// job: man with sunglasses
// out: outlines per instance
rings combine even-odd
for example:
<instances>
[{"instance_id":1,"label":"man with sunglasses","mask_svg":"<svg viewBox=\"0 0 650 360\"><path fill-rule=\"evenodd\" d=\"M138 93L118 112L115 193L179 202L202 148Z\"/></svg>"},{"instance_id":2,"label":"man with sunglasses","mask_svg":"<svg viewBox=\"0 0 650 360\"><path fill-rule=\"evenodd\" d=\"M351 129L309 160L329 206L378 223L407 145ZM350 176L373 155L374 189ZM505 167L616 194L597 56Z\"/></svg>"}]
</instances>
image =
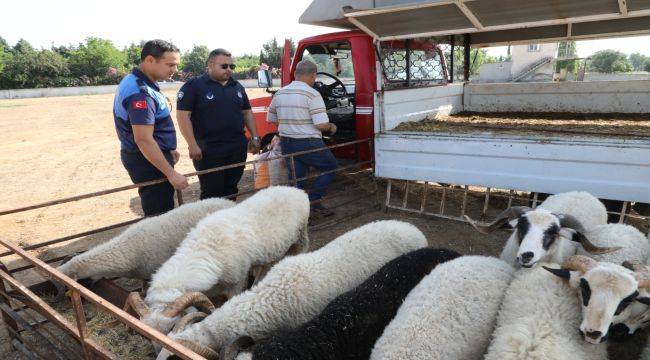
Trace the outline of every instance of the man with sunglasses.
<instances>
[{"instance_id":1,"label":"man with sunglasses","mask_svg":"<svg viewBox=\"0 0 650 360\"><path fill-rule=\"evenodd\" d=\"M250 150L254 153L259 152L260 142L248 97L243 86L232 78L233 71L236 67L230 53L223 49L216 49L209 54L206 73L191 79L183 85L178 94L177 107L177 118L181 133L188 143L189 155L198 171L239 163L246 161L248 144L244 131L244 125L252 136ZM237 194L238 190L237 185L243 174L244 166L199 175L201 193L199 198L224 197Z\"/></svg>"}]
</instances>

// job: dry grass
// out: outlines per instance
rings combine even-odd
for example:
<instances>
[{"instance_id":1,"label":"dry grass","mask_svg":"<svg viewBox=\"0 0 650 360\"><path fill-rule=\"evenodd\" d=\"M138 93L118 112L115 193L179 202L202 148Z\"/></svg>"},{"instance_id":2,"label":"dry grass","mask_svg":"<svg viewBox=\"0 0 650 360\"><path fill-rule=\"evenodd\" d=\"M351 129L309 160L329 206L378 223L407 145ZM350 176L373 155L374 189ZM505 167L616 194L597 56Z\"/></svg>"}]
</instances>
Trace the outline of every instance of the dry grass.
<instances>
[{"instance_id":1,"label":"dry grass","mask_svg":"<svg viewBox=\"0 0 650 360\"><path fill-rule=\"evenodd\" d=\"M107 350L114 354L118 359L133 360L151 359L154 354L153 346L149 340L135 332L129 331L127 327L121 324L115 327L107 327L106 325L114 320L113 317L99 310L92 304L84 301L84 311L86 316L87 326L90 337ZM75 314L71 302L69 298L55 303L52 296L45 296L43 299L66 318L72 324L76 324ZM65 336L62 332L60 335Z\"/></svg>"},{"instance_id":2,"label":"dry grass","mask_svg":"<svg viewBox=\"0 0 650 360\"><path fill-rule=\"evenodd\" d=\"M504 134L529 135L547 135L564 136L585 135L623 137L650 137L650 116L646 114L587 114L565 113L482 113L462 112L462 113L410 122L403 122L396 127L395 131L442 132L465 133L483 131Z\"/></svg>"}]
</instances>

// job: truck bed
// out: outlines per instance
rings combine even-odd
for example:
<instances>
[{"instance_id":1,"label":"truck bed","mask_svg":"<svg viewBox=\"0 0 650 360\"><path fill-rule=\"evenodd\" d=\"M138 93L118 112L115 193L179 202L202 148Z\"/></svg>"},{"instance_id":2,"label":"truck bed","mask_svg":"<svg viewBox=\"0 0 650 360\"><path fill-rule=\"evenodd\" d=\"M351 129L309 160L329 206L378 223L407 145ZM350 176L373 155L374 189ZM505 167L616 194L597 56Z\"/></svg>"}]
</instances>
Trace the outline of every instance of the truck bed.
<instances>
[{"instance_id":1,"label":"truck bed","mask_svg":"<svg viewBox=\"0 0 650 360\"><path fill-rule=\"evenodd\" d=\"M402 122L393 130L405 132L432 132L454 134L487 133L508 135L564 137L589 136L612 138L650 138L650 114L616 114L548 113L506 113L502 112L494 113L462 112L456 114L439 116L435 118L428 118L418 121Z\"/></svg>"}]
</instances>

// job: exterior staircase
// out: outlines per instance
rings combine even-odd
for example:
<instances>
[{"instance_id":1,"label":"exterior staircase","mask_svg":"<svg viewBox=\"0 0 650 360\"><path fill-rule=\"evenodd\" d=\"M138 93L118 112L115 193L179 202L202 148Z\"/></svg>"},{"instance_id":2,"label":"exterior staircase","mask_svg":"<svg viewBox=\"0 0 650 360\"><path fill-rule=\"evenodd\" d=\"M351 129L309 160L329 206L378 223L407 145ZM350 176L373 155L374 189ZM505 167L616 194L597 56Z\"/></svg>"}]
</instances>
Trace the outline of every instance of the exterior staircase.
<instances>
[{"instance_id":1,"label":"exterior staircase","mask_svg":"<svg viewBox=\"0 0 650 360\"><path fill-rule=\"evenodd\" d=\"M536 70L545 65L551 62L556 58L553 57L545 57L536 61L525 68L518 73L512 76L512 82L517 82L521 80L532 73Z\"/></svg>"}]
</instances>

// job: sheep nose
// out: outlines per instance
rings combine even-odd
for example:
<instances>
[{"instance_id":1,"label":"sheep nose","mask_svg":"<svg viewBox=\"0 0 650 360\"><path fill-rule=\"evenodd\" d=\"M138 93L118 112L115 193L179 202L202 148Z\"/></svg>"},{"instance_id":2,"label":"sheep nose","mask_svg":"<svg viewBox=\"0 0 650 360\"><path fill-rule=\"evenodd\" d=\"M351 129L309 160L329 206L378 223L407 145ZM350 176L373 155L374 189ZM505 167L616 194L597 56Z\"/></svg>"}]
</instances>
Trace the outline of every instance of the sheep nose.
<instances>
[{"instance_id":1,"label":"sheep nose","mask_svg":"<svg viewBox=\"0 0 650 360\"><path fill-rule=\"evenodd\" d=\"M601 337L602 333L601 331L588 331L587 333L586 331L586 336L590 338L595 340Z\"/></svg>"},{"instance_id":2,"label":"sheep nose","mask_svg":"<svg viewBox=\"0 0 650 360\"><path fill-rule=\"evenodd\" d=\"M525 252L521 254L521 259L523 263L528 263L534 257L534 253L532 252Z\"/></svg>"}]
</instances>

